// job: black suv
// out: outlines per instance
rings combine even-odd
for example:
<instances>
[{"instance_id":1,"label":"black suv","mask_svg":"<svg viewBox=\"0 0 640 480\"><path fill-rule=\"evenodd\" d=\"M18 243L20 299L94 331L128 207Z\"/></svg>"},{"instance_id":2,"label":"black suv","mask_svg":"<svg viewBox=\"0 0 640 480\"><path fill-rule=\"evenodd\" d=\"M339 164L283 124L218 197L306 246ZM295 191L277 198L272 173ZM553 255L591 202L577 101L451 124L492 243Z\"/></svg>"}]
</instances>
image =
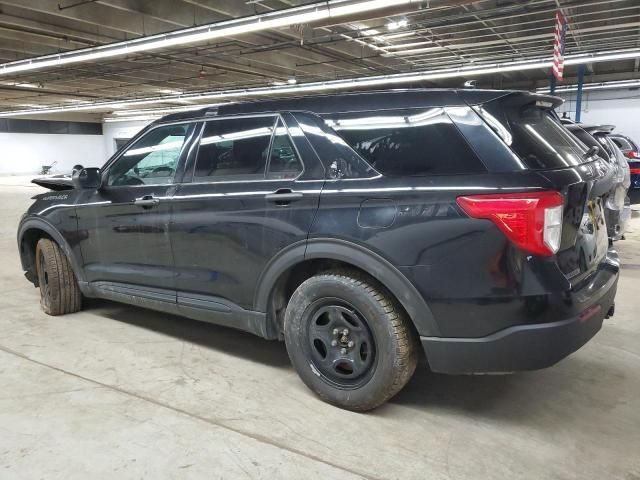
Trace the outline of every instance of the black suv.
<instances>
[{"instance_id":1,"label":"black suv","mask_svg":"<svg viewBox=\"0 0 640 480\"><path fill-rule=\"evenodd\" d=\"M378 406L399 391L412 376L421 348L432 371L457 374L510 372L550 366L585 344L613 312L619 265L615 252L609 248L602 203L614 180L610 165L572 136L552 113L559 99L522 92L467 90L405 90L334 95L233 104L168 116L148 126L102 167L81 169L70 179L47 180L53 192L39 195L19 225L18 240L25 276L40 288L42 308L52 316L80 310L82 296L105 298L245 330L268 339L284 339L291 361L304 382L325 401L360 412Z\"/></svg>"}]
</instances>

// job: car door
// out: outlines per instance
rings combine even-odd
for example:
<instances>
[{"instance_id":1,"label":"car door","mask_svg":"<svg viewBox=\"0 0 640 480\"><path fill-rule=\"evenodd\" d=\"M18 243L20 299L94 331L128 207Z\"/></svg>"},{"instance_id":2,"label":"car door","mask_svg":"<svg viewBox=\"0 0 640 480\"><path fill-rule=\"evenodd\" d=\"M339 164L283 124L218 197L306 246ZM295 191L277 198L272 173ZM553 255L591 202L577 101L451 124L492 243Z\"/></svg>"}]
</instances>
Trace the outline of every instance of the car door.
<instances>
[{"instance_id":1,"label":"car door","mask_svg":"<svg viewBox=\"0 0 640 480\"><path fill-rule=\"evenodd\" d=\"M182 176L186 149L196 128L196 123L184 123L154 126L144 133L104 168L102 186L98 189L84 192L77 206L78 235L86 278L96 289L116 289L136 295L145 296L144 291L155 292L158 299L175 302L175 278L169 233L171 200L176 188L176 181Z\"/></svg>"},{"instance_id":2,"label":"car door","mask_svg":"<svg viewBox=\"0 0 640 480\"><path fill-rule=\"evenodd\" d=\"M324 176L324 170L299 130L284 122L284 116L271 114L210 120L205 123L194 162L192 182L181 183L175 197L172 224L173 251L177 275L178 305L225 311L237 307L251 310L258 280L268 262L287 247L305 241L317 207Z\"/></svg>"}]
</instances>

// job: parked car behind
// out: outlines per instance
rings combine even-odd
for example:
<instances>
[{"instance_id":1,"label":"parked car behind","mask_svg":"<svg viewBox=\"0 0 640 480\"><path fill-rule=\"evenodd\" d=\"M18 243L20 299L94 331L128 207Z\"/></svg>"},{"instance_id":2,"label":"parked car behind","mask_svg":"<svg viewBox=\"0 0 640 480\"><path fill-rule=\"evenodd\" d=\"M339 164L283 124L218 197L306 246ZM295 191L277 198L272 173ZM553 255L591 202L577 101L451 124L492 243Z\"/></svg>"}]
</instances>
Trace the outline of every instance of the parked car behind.
<instances>
[{"instance_id":1,"label":"parked car behind","mask_svg":"<svg viewBox=\"0 0 640 480\"><path fill-rule=\"evenodd\" d=\"M630 183L629 167L623 154L608 136L615 127L610 125L588 125L580 123L570 123L563 122L568 129L573 134L588 147L598 149L597 154L612 165L615 173L615 181L605 203L605 214L609 238L613 240L619 240L623 238L627 223L630 217L630 203L627 194Z\"/></svg>"},{"instance_id":2,"label":"parked car behind","mask_svg":"<svg viewBox=\"0 0 640 480\"><path fill-rule=\"evenodd\" d=\"M590 151L551 116L559 98L520 92L469 90L408 90L347 94L241 103L170 115L149 125L100 169L87 167L74 174L72 187L60 181L62 190L38 195L19 225L18 243L25 276L40 289L43 310L53 316L80 310L83 296L105 298L245 330L268 339L283 339L291 360L302 380L323 400L358 412L376 407L396 394L410 380L422 349L432 371L447 373L500 373L549 367L582 346L599 331L604 319L613 314L619 266L615 251L609 248L603 209L615 175L612 165Z\"/></svg>"},{"instance_id":3,"label":"parked car behind","mask_svg":"<svg viewBox=\"0 0 640 480\"><path fill-rule=\"evenodd\" d=\"M621 150L627 159L630 170L630 190L629 195L632 199L632 203L640 203L640 150L635 142L629 137L619 133L614 133L610 135L612 140Z\"/></svg>"}]
</instances>

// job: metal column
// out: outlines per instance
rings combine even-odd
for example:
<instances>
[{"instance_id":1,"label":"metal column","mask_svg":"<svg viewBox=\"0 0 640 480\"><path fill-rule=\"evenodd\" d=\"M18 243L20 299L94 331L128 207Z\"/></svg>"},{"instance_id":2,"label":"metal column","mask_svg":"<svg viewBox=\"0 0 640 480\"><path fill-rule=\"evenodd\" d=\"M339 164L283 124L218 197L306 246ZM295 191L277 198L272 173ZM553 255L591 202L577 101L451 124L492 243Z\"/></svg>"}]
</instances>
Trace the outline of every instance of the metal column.
<instances>
[{"instance_id":1,"label":"metal column","mask_svg":"<svg viewBox=\"0 0 640 480\"><path fill-rule=\"evenodd\" d=\"M581 111L583 90L584 76L585 69L585 65L578 65L578 81L576 101L576 107L575 120L578 124L581 120Z\"/></svg>"}]
</instances>

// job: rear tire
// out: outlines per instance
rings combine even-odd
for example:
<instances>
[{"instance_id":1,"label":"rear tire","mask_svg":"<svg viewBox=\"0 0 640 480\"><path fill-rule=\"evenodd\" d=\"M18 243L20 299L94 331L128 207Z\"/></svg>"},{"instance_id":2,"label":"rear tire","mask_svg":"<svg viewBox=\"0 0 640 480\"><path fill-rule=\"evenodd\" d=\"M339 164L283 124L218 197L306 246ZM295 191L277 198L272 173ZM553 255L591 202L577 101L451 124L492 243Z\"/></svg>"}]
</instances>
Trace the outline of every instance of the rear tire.
<instances>
[{"instance_id":1,"label":"rear tire","mask_svg":"<svg viewBox=\"0 0 640 480\"><path fill-rule=\"evenodd\" d=\"M409 321L395 299L373 280L357 272L329 272L314 276L302 283L292 295L285 312L284 335L288 353L294 367L305 384L323 400L340 407L355 411L367 411L381 405L402 389L412 376L417 364L417 340Z\"/></svg>"},{"instance_id":2,"label":"rear tire","mask_svg":"<svg viewBox=\"0 0 640 480\"><path fill-rule=\"evenodd\" d=\"M41 297L41 307L45 313L53 316L76 312L81 309L82 295L69 261L57 243L47 238L42 238L37 242L35 258Z\"/></svg>"}]
</instances>

